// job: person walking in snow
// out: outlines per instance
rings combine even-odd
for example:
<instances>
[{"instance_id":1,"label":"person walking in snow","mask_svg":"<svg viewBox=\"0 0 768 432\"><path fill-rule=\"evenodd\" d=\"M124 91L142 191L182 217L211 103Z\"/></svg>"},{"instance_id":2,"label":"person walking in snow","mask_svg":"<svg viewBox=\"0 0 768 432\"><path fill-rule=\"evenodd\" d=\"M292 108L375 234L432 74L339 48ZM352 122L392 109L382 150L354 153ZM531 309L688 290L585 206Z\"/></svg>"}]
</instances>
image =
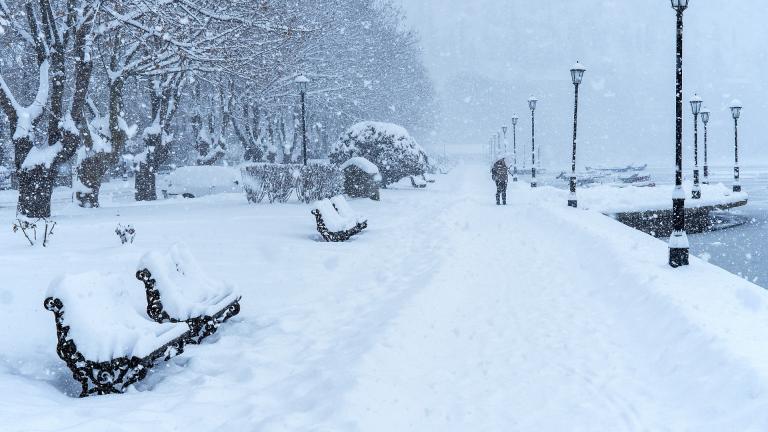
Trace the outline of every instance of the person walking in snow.
<instances>
[{"instance_id":1,"label":"person walking in snow","mask_svg":"<svg viewBox=\"0 0 768 432\"><path fill-rule=\"evenodd\" d=\"M508 168L504 158L502 158L495 163L491 169L492 178L496 184L497 189L496 194L496 205L506 205L506 197L508 178Z\"/></svg>"}]
</instances>

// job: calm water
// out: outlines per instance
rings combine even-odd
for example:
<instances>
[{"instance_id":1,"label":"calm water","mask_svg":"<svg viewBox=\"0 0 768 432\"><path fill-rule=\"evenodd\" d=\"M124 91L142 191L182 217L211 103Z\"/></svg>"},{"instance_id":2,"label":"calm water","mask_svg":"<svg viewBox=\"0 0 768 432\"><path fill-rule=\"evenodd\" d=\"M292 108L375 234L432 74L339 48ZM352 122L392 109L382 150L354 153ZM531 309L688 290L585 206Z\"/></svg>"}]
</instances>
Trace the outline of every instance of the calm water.
<instances>
[{"instance_id":1,"label":"calm water","mask_svg":"<svg viewBox=\"0 0 768 432\"><path fill-rule=\"evenodd\" d=\"M768 167L742 168L742 187L750 196L749 205L730 212L746 223L737 227L700 234L690 235L691 253L768 289ZM714 179L729 185L732 174L728 168L715 170Z\"/></svg>"}]
</instances>

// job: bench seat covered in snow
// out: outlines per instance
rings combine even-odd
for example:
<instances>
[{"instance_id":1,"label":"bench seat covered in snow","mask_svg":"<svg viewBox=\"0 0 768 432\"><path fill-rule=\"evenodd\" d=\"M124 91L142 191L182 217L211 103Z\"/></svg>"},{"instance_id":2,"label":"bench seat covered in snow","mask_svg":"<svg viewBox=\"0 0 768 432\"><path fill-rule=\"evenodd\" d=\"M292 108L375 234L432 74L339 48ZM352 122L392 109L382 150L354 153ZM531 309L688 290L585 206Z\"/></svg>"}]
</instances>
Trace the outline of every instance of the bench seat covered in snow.
<instances>
[{"instance_id":1,"label":"bench seat covered in snow","mask_svg":"<svg viewBox=\"0 0 768 432\"><path fill-rule=\"evenodd\" d=\"M186 341L190 334L190 327L184 323L171 323L159 324L149 319L144 312L145 304L143 296L132 284L126 283L129 279L114 275L92 272L75 275L68 275L54 280L50 286L43 306L54 314L57 332L57 355L69 366L74 378L82 384L81 397L97 394L121 393L130 385L143 379L154 365L182 353Z\"/></svg>"},{"instance_id":2,"label":"bench seat covered in snow","mask_svg":"<svg viewBox=\"0 0 768 432\"><path fill-rule=\"evenodd\" d=\"M367 228L367 220L354 212L350 207L343 196L338 196L314 202L312 213L316 217L317 228L324 240L331 242L343 242Z\"/></svg>"},{"instance_id":3,"label":"bench seat covered in snow","mask_svg":"<svg viewBox=\"0 0 768 432\"><path fill-rule=\"evenodd\" d=\"M426 188L427 186L427 181L425 178L413 176L410 176L410 180L411 184L414 188Z\"/></svg>"},{"instance_id":4,"label":"bench seat covered in snow","mask_svg":"<svg viewBox=\"0 0 768 432\"><path fill-rule=\"evenodd\" d=\"M176 244L166 252L149 252L141 258L135 277L144 283L147 301L146 310L149 317L159 323L169 323L186 322L192 331L187 342L195 344L215 333L220 325L239 313L241 296L237 292L234 286L228 283L210 278L200 268L197 262L187 248Z\"/></svg>"}]
</instances>

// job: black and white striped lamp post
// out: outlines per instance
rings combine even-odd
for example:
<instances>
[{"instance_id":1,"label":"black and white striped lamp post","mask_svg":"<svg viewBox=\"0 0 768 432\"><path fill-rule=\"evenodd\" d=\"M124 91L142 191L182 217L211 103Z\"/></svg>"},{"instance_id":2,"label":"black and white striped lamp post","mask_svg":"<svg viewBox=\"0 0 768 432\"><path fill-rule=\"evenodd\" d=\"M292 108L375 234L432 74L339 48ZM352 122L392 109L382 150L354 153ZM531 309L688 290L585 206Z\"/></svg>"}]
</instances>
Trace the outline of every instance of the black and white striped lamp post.
<instances>
[{"instance_id":1,"label":"black and white striped lamp post","mask_svg":"<svg viewBox=\"0 0 768 432\"><path fill-rule=\"evenodd\" d=\"M735 154L734 175L733 192L741 192L742 190L740 179L739 154L738 137L738 122L742 108L742 103L735 99L731 104L731 111L734 122L734 148Z\"/></svg>"},{"instance_id":2,"label":"black and white striped lamp post","mask_svg":"<svg viewBox=\"0 0 768 432\"><path fill-rule=\"evenodd\" d=\"M676 171L675 176L675 186L672 199L673 203L673 230L669 240L669 265L674 268L689 265L689 243L685 228L685 194L682 183L683 147L682 148L683 128L683 15L688 6L689 0L671 0L671 5L676 13L676 96L676 135L675 158Z\"/></svg>"},{"instance_id":3,"label":"black and white striped lamp post","mask_svg":"<svg viewBox=\"0 0 768 432\"><path fill-rule=\"evenodd\" d=\"M512 124L513 138L513 182L518 182L517 171L517 161L516 138L516 126L518 122L519 118L515 113L511 119Z\"/></svg>"},{"instance_id":4,"label":"black and white striped lamp post","mask_svg":"<svg viewBox=\"0 0 768 432\"><path fill-rule=\"evenodd\" d=\"M301 75L295 78L295 83L299 90L300 95L301 111L302 139L302 149L303 165L307 166L307 145L308 139L306 123L306 94L310 80L305 75Z\"/></svg>"},{"instance_id":5,"label":"black and white striped lamp post","mask_svg":"<svg viewBox=\"0 0 768 432\"><path fill-rule=\"evenodd\" d=\"M577 138L578 105L579 90L579 86L582 82L583 76L586 70L578 61L571 70L571 75L575 90L573 128L572 155L572 170L570 180L570 192L568 202L569 207L577 208L576 181L576 160Z\"/></svg>"},{"instance_id":6,"label":"black and white striped lamp post","mask_svg":"<svg viewBox=\"0 0 768 432\"><path fill-rule=\"evenodd\" d=\"M529 108L531 112L531 158L532 162L531 167L531 174L532 176L530 184L532 188L537 188L536 173L536 158L535 135L535 112L538 100L538 99L532 96L528 99Z\"/></svg>"},{"instance_id":7,"label":"black and white striped lamp post","mask_svg":"<svg viewBox=\"0 0 768 432\"><path fill-rule=\"evenodd\" d=\"M700 185L698 155L698 119L703 102L702 98L697 95L695 95L690 101L692 112L694 116L694 165L693 178L692 199L701 199L701 190Z\"/></svg>"},{"instance_id":8,"label":"black and white striped lamp post","mask_svg":"<svg viewBox=\"0 0 768 432\"><path fill-rule=\"evenodd\" d=\"M710 119L710 112L707 108L703 108L701 112L701 116L702 122L704 126L704 154L703 177L703 184L708 185L709 183L709 177L708 154L708 123Z\"/></svg>"}]
</instances>

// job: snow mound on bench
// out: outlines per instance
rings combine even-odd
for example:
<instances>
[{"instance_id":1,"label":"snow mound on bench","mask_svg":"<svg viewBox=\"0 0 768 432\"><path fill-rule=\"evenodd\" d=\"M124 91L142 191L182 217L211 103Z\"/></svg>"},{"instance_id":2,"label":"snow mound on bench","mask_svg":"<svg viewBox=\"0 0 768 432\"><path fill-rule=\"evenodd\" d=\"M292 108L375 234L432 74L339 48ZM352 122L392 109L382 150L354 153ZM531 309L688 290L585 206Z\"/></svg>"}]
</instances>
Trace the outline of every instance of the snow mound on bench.
<instances>
[{"instance_id":1,"label":"snow mound on bench","mask_svg":"<svg viewBox=\"0 0 768 432\"><path fill-rule=\"evenodd\" d=\"M331 203L333 204L342 218L352 220L356 223L362 223L367 221L365 217L354 211L349 205L347 201L343 196L340 195L330 198Z\"/></svg>"},{"instance_id":2,"label":"snow mound on bench","mask_svg":"<svg viewBox=\"0 0 768 432\"><path fill-rule=\"evenodd\" d=\"M331 232L339 232L349 230L355 227L357 223L355 219L342 216L333 206L330 200L325 199L323 200L317 201L313 204L313 208L319 211L327 229Z\"/></svg>"},{"instance_id":3,"label":"snow mound on bench","mask_svg":"<svg viewBox=\"0 0 768 432\"><path fill-rule=\"evenodd\" d=\"M185 246L178 244L173 246L166 252L153 251L144 255L139 262L138 270L148 269L156 281L155 288L159 291L164 310L173 318L183 320L206 315L214 315L239 297L234 285L211 278L202 271L197 261Z\"/></svg>"},{"instance_id":4,"label":"snow mound on bench","mask_svg":"<svg viewBox=\"0 0 768 432\"><path fill-rule=\"evenodd\" d=\"M57 278L50 284L47 295L61 300L63 304L63 316L65 325L70 327L69 336L86 359L98 362L107 361L117 357L145 357L157 349L188 331L188 326L184 323L159 324L149 319L146 313L146 298L142 290L137 288L136 283L129 283L130 278L95 272L67 275Z\"/></svg>"}]
</instances>

